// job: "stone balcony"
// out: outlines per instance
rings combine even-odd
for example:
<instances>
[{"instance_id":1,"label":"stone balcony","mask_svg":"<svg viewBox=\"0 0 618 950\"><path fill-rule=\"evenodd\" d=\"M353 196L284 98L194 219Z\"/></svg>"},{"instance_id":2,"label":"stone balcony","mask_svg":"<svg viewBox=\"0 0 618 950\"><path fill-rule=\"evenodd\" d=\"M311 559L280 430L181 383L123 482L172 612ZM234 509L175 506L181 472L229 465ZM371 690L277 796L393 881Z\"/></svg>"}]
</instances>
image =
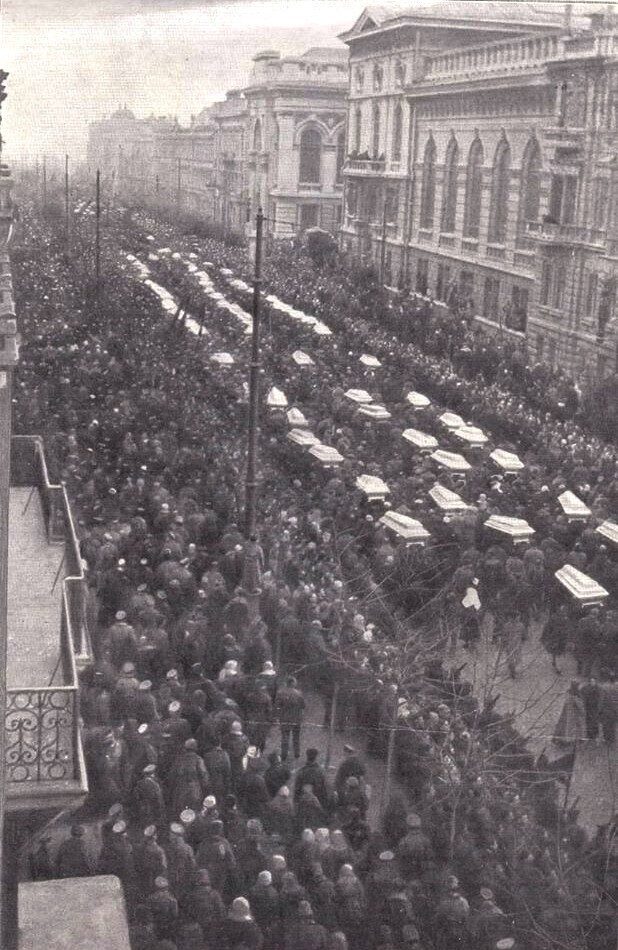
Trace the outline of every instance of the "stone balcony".
<instances>
[{"instance_id":1,"label":"stone balcony","mask_svg":"<svg viewBox=\"0 0 618 950\"><path fill-rule=\"evenodd\" d=\"M382 159L347 159L344 165L344 173L352 175L359 175L368 176L383 175L386 169L387 162Z\"/></svg>"},{"instance_id":2,"label":"stone balcony","mask_svg":"<svg viewBox=\"0 0 618 950\"><path fill-rule=\"evenodd\" d=\"M91 654L87 623L86 588L76 534L64 486L50 484L41 440L35 437L15 437L12 441L9 524L7 700L5 713L7 810L9 814L41 810L48 812L77 806L86 798L87 783L80 732L77 666L89 662Z\"/></svg>"},{"instance_id":3,"label":"stone balcony","mask_svg":"<svg viewBox=\"0 0 618 950\"><path fill-rule=\"evenodd\" d=\"M527 222L527 234L530 239L538 244L542 244L550 246L583 247L604 254L606 247L606 234L605 230L597 228L572 224L564 224L544 222Z\"/></svg>"}]
</instances>

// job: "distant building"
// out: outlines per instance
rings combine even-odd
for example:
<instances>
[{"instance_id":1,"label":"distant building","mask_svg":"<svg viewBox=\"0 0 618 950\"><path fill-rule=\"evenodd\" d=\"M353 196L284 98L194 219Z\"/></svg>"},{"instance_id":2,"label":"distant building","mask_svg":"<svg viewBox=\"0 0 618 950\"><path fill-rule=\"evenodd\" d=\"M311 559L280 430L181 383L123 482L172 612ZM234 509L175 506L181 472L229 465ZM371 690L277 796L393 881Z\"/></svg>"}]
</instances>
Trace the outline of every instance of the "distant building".
<instances>
[{"instance_id":1,"label":"distant building","mask_svg":"<svg viewBox=\"0 0 618 950\"><path fill-rule=\"evenodd\" d=\"M129 109L120 108L108 118L90 123L87 161L92 171L98 167L112 192L132 201L190 212L239 232L261 204L266 216L268 229L281 238L315 225L336 232L341 222L347 84L347 52L346 48L311 49L299 57L281 57L280 52L268 51L255 55L247 88L228 92L225 100L204 109L187 128L168 118L137 119Z\"/></svg>"},{"instance_id":2,"label":"distant building","mask_svg":"<svg viewBox=\"0 0 618 950\"><path fill-rule=\"evenodd\" d=\"M618 115L614 101L618 84L618 34L614 17L604 10L582 19L570 7L514 2L450 2L394 12L369 6L343 38L350 50L350 66L345 211L341 232L342 246L354 256L377 263L387 283L405 285L443 301L456 294L488 330L525 338L531 356L564 366L576 374L592 376L616 369L615 288L618 253L618 157Z\"/></svg>"}]
</instances>

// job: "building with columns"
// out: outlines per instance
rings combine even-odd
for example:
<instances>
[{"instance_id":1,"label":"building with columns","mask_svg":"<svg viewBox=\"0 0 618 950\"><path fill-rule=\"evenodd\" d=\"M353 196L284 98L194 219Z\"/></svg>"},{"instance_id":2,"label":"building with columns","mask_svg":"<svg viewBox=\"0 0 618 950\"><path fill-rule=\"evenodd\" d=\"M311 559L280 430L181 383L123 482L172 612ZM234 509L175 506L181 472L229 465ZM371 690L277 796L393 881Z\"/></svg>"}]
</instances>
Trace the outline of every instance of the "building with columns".
<instances>
[{"instance_id":1,"label":"building with columns","mask_svg":"<svg viewBox=\"0 0 618 950\"><path fill-rule=\"evenodd\" d=\"M345 150L346 99L348 83L347 51L343 48L312 48L299 57L283 57L276 51L259 52L254 58L249 84L244 91L248 114L247 184L252 211L261 205L268 220L268 229L280 238L316 226L332 232L339 228L343 188L343 162Z\"/></svg>"},{"instance_id":2,"label":"building with columns","mask_svg":"<svg viewBox=\"0 0 618 950\"><path fill-rule=\"evenodd\" d=\"M226 95L226 99L215 103L204 111L215 128L213 168L214 198L214 219L221 224L224 230L243 232L247 218L249 201L247 186L247 169L248 107L246 99L240 90L229 90Z\"/></svg>"},{"instance_id":3,"label":"building with columns","mask_svg":"<svg viewBox=\"0 0 618 950\"><path fill-rule=\"evenodd\" d=\"M385 281L442 300L457 298L487 330L525 340L531 356L564 366L579 376L593 377L616 369L615 275L618 258L618 205L612 201L618 170L618 114L614 100L618 82L618 33L613 15L605 9L582 18L572 6L492 2L478 4L452 2L397 12L369 6L343 38L350 50L350 70L345 207L340 239L344 250L381 268Z\"/></svg>"}]
</instances>

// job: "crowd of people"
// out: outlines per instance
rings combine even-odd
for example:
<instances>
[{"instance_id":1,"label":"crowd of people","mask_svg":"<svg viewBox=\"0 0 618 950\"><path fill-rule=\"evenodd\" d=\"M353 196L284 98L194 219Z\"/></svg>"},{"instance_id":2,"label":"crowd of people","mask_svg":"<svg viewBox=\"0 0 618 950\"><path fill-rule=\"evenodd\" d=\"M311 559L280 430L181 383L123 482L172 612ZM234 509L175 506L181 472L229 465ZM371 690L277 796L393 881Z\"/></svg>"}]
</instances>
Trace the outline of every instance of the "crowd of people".
<instances>
[{"instance_id":1,"label":"crowd of people","mask_svg":"<svg viewBox=\"0 0 618 950\"><path fill-rule=\"evenodd\" d=\"M140 285L117 249L147 258L146 232L247 277L243 252L212 242L197 242L145 216L115 217L109 230L105 294L85 296L79 261L66 261L55 231L25 207L12 259L24 347L16 381L16 430L43 432L54 471L65 480L77 510L96 616L92 631L94 663L82 676L82 709L93 815L104 816L96 863L78 823L55 855L42 842L32 861L34 874L116 873L123 881L136 948L381 948L544 948L606 945L615 927L616 873L612 821L590 842L560 803L553 774L529 754L514 725L475 699L460 671L448 669L449 643L460 635L473 650L481 629L476 604L488 611L511 675L518 675L517 648L535 618L565 617L544 637L555 660L568 648L580 651L582 623L592 630L580 662L582 675L611 679L616 670L615 562L593 525L615 513L615 453L551 410L536 432L539 409L495 383L486 387L419 337L418 320L407 319L407 343L352 313L344 275L319 276L308 261L285 269L275 254L267 265L268 289L325 320L336 335L321 342L268 307L262 359L265 378L282 386L323 442L336 446L346 460L336 472L313 468L288 440L285 413L263 411L259 544L263 572L258 610L243 592L242 437L248 413L240 374L210 362L210 350L243 348L242 328L209 305L187 279L183 261L150 263L155 276L189 306L205 327L197 340L179 319L163 318L158 300ZM443 436L436 402L466 413L503 447L522 452L526 469L514 478L499 476L479 454L465 482L442 475L441 484L456 489L471 506L465 514L445 518L427 499L437 474L430 460L407 453L400 434L411 414L404 395L415 387L434 399L418 427ZM385 757L391 737L406 797L392 796L377 827L367 823L369 797L364 762L351 748L332 781L324 768L324 748L303 748L303 691L317 689L326 699L325 723L363 728L373 754ZM368 501L352 488L360 471L384 475L392 507L421 519L431 535L425 548L408 547L389 536L379 521L389 503ZM570 562L605 584L611 596L609 608L593 617L562 608L552 572ZM527 518L538 534L523 556L491 536L483 524L494 511ZM362 423L344 391L361 384L392 413L386 424ZM556 510L556 496L565 486L577 491L593 511L591 524L571 523ZM292 366L290 352L310 347L317 368L304 375ZM388 372L368 375L357 363L363 348L379 357Z\"/></svg>"}]
</instances>

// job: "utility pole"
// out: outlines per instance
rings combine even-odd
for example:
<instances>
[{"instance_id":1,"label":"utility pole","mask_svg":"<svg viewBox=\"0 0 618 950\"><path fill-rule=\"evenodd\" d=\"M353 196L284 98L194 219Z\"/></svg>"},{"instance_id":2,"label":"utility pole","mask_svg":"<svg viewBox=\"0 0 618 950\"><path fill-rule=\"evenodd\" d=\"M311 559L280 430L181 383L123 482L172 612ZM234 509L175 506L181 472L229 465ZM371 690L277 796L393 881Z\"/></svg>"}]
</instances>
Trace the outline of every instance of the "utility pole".
<instances>
[{"instance_id":1,"label":"utility pole","mask_svg":"<svg viewBox=\"0 0 618 950\"><path fill-rule=\"evenodd\" d=\"M100 253L101 249L100 242L100 229L101 207L100 182L100 170L97 168L96 177L96 201L95 224L96 228L95 235L95 270L96 292L96 298L98 304L99 296L100 270Z\"/></svg>"},{"instance_id":2,"label":"utility pole","mask_svg":"<svg viewBox=\"0 0 618 950\"><path fill-rule=\"evenodd\" d=\"M398 691L395 686L392 693L392 700L393 704L392 713L392 721L388 728L388 734L387 755L385 772L381 798L381 813L387 807L390 796L390 791L393 768L394 764L395 744L395 740L397 731L398 715Z\"/></svg>"},{"instance_id":3,"label":"utility pole","mask_svg":"<svg viewBox=\"0 0 618 950\"><path fill-rule=\"evenodd\" d=\"M249 385L249 419L247 461L245 491L245 544L242 585L246 596L252 620L258 619L259 611L260 576L259 553L257 543L257 470L260 394L260 305L263 228L264 216L260 206L256 218L256 234L253 291L252 322L252 344Z\"/></svg>"},{"instance_id":4,"label":"utility pole","mask_svg":"<svg viewBox=\"0 0 618 950\"><path fill-rule=\"evenodd\" d=\"M69 199L69 195L70 191L69 186L69 158L68 154L65 154L65 226L66 248L67 258L70 254L70 222Z\"/></svg>"},{"instance_id":5,"label":"utility pole","mask_svg":"<svg viewBox=\"0 0 618 950\"><path fill-rule=\"evenodd\" d=\"M177 206L176 213L177 221L180 217L181 201L181 158L179 157L177 161L177 200L176 202Z\"/></svg>"}]
</instances>

